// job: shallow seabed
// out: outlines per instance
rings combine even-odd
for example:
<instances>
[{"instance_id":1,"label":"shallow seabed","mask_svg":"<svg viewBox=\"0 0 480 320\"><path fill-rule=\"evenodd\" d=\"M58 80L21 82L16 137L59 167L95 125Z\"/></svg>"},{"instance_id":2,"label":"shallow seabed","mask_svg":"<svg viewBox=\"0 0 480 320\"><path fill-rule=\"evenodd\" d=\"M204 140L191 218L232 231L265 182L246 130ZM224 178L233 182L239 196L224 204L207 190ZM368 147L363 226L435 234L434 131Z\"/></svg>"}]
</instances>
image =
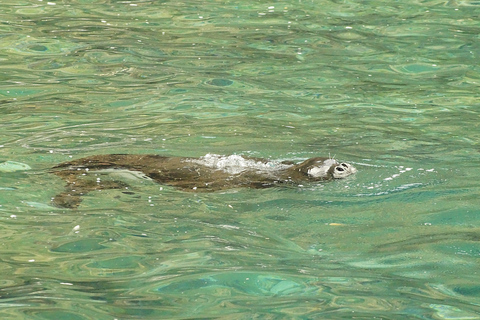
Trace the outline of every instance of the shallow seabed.
<instances>
[{"instance_id":1,"label":"shallow seabed","mask_svg":"<svg viewBox=\"0 0 480 320\"><path fill-rule=\"evenodd\" d=\"M480 3L476 1L212 1L69 1L3 0L0 15L0 271L0 318L5 319L438 319L480 319L480 172L479 167ZM236 154L282 160L300 160L315 156L332 156L355 165L360 171L353 177L328 183L261 190L242 189L206 194L186 193L148 181L133 182L128 194L115 190L88 193L78 210L53 208L49 199L63 190L63 182L47 170L59 162L101 153L148 153L177 156L200 156L207 153Z\"/></svg>"}]
</instances>

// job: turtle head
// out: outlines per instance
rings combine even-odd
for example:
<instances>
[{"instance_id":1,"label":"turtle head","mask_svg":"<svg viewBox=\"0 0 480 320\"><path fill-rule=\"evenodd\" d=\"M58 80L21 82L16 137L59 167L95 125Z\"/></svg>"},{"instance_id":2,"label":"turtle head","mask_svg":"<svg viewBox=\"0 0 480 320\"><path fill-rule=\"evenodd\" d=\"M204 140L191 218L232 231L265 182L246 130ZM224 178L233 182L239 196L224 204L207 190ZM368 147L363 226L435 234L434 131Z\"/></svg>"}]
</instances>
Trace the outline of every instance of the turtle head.
<instances>
[{"instance_id":1,"label":"turtle head","mask_svg":"<svg viewBox=\"0 0 480 320\"><path fill-rule=\"evenodd\" d=\"M350 164L342 162L342 163L332 166L331 171L333 178L338 179L344 178L357 172L356 168Z\"/></svg>"},{"instance_id":2,"label":"turtle head","mask_svg":"<svg viewBox=\"0 0 480 320\"><path fill-rule=\"evenodd\" d=\"M334 159L328 158L314 158L306 161L301 164L305 164L304 170L310 178L317 179L339 179L344 178L357 172L356 168L350 164L342 162L341 164Z\"/></svg>"}]
</instances>

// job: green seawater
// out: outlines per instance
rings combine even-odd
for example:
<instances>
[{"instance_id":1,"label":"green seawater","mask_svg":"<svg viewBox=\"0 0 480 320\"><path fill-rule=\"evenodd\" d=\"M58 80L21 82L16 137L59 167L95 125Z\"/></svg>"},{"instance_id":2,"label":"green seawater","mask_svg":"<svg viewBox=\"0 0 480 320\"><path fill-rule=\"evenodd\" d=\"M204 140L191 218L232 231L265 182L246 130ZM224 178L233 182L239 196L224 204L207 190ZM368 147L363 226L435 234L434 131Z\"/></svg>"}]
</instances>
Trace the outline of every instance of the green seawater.
<instances>
[{"instance_id":1,"label":"green seawater","mask_svg":"<svg viewBox=\"0 0 480 320\"><path fill-rule=\"evenodd\" d=\"M346 0L229 1L1 0L0 13L0 319L480 319L480 1L461 0L350 1ZM233 154L297 161L316 156L332 156L357 166L357 175L329 183L260 190L241 189L201 194L187 193L149 181L133 181L129 192L106 190L89 193L77 210L53 208L49 200L63 189L64 182L47 171L59 162L103 153L145 153L178 156L201 156L208 153Z\"/></svg>"}]
</instances>

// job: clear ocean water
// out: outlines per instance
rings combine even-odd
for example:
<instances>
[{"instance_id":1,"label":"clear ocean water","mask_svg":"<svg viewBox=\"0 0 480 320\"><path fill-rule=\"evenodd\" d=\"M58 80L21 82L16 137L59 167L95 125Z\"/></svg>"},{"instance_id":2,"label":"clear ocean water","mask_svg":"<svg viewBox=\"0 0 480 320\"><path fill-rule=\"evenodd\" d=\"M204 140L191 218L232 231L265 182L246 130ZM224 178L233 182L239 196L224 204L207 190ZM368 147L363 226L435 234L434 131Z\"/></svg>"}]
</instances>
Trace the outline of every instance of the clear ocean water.
<instances>
[{"instance_id":1,"label":"clear ocean water","mask_svg":"<svg viewBox=\"0 0 480 320\"><path fill-rule=\"evenodd\" d=\"M480 1L387 1L231 1L3 0L0 5L0 311L1 319L451 319L480 319L480 66ZM134 181L128 194L115 190L89 193L77 210L53 208L49 200L64 189L62 180L47 171L57 163L90 155L109 153L143 153L176 156L201 156L208 153L237 154L281 160L296 160L329 155L354 164L360 171L353 177L328 183L261 190L240 189L211 193L187 193L147 181Z\"/></svg>"}]
</instances>

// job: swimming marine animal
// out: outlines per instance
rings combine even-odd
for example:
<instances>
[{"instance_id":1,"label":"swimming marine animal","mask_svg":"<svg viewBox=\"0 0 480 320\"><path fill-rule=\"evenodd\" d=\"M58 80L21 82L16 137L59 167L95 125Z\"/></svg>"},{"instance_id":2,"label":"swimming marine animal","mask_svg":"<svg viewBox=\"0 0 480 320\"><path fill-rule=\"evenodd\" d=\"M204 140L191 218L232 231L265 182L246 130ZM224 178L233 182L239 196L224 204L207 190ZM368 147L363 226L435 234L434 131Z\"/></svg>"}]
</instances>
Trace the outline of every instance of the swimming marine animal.
<instances>
[{"instance_id":1,"label":"swimming marine animal","mask_svg":"<svg viewBox=\"0 0 480 320\"><path fill-rule=\"evenodd\" d=\"M91 191L109 189L128 189L128 184L118 179L98 179L99 174L117 172L128 170L129 172L147 179L151 179L158 183L175 187L184 191L193 192L207 192L241 187L260 188L272 187L288 183L297 185L310 181L341 179L356 173L356 168L349 164L330 158L315 157L296 164L290 161L281 162L257 158L251 158L238 155L225 156L212 154L208 154L200 158L178 157L169 157L157 155L127 154L107 154L90 156L60 164L53 167L50 171L67 182L65 191L52 198L52 202L56 206L66 208L77 208L81 201L81 196Z\"/></svg>"}]
</instances>

